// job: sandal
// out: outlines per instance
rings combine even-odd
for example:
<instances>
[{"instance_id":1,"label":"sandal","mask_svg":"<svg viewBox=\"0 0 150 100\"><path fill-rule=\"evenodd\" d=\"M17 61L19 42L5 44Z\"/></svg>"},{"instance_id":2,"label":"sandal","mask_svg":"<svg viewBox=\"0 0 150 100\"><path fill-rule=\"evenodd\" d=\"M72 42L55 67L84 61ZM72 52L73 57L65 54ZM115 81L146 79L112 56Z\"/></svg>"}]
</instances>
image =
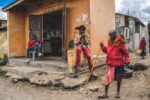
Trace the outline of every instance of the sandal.
<instances>
[{"instance_id":1,"label":"sandal","mask_svg":"<svg viewBox=\"0 0 150 100\"><path fill-rule=\"evenodd\" d=\"M106 95L101 95L103 96L98 96L98 99L104 99L109 97Z\"/></svg>"}]
</instances>

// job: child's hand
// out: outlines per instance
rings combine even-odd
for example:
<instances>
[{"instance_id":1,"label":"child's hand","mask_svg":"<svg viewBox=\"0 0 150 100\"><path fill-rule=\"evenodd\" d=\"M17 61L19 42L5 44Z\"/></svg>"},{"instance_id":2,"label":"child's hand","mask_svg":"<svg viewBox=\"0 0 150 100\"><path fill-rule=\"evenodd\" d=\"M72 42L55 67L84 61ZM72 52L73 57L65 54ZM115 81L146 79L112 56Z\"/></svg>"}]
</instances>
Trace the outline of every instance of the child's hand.
<instances>
[{"instance_id":1,"label":"child's hand","mask_svg":"<svg viewBox=\"0 0 150 100\"><path fill-rule=\"evenodd\" d=\"M104 45L103 40L101 43L100 41L100 46L103 47Z\"/></svg>"}]
</instances>

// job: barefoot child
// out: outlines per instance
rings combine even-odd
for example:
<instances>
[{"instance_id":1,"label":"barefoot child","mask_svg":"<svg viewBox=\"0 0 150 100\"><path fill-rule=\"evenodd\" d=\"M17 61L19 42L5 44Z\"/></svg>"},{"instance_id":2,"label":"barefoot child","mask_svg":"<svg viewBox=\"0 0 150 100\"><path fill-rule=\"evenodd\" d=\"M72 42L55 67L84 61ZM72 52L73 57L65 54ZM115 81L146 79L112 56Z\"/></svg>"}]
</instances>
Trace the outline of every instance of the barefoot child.
<instances>
[{"instance_id":1,"label":"barefoot child","mask_svg":"<svg viewBox=\"0 0 150 100\"><path fill-rule=\"evenodd\" d=\"M116 31L114 30L113 30L109 32L109 37L110 39L108 40L108 44L106 47L101 41L100 45L103 52L107 54L106 68L105 81L104 80L105 86L105 94L101 96L98 97L101 98L108 98L108 89L111 82L115 79L117 82L117 92L115 97L118 98L120 98L120 90L122 79L124 73L123 60L125 60L126 64L129 64L130 63L129 58L129 54L126 48L125 42L123 37L119 35L116 35Z\"/></svg>"}]
</instances>

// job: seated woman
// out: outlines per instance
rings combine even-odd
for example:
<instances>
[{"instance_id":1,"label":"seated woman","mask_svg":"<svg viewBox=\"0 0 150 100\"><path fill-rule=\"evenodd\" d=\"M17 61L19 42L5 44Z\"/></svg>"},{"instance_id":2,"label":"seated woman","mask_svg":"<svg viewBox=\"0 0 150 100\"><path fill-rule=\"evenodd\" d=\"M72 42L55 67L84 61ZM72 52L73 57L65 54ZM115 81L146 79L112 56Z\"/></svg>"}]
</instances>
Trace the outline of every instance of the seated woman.
<instances>
[{"instance_id":1,"label":"seated woman","mask_svg":"<svg viewBox=\"0 0 150 100\"><path fill-rule=\"evenodd\" d=\"M37 40L36 35L34 34L33 33L31 38L32 38L28 43L28 47L26 53L27 51L26 56L27 58L26 63L29 63L30 61L29 55L30 56L29 52L32 51L36 50L38 52L38 56L42 56L41 50L41 46L43 42L41 41L43 40Z\"/></svg>"}]
</instances>

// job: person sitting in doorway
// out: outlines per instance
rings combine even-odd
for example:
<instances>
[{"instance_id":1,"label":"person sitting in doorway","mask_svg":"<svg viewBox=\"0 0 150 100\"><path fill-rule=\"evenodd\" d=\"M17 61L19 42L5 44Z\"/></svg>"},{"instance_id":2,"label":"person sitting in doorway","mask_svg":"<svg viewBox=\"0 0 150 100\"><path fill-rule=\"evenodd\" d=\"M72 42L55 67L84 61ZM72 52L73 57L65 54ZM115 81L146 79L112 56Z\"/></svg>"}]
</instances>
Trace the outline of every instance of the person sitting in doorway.
<instances>
[{"instance_id":1,"label":"person sitting in doorway","mask_svg":"<svg viewBox=\"0 0 150 100\"><path fill-rule=\"evenodd\" d=\"M27 51L26 56L27 58L26 63L29 63L30 61L30 57L29 59L30 55L29 52L32 51L36 50L38 52L38 56L42 56L41 50L41 46L43 42L42 40L37 40L37 38L35 34L32 34L31 38L32 38L28 43L28 47L26 53Z\"/></svg>"},{"instance_id":2,"label":"person sitting in doorway","mask_svg":"<svg viewBox=\"0 0 150 100\"><path fill-rule=\"evenodd\" d=\"M74 29L79 30L79 33L77 34L75 34L74 41L74 43L76 47L77 56L76 60L75 73L80 69L78 69L80 65L80 64L81 56L80 58L81 54L81 51L83 51L88 61L89 69L91 72L93 67L93 66L91 58L91 56L89 48L90 40L89 39L89 35L84 31L86 31L86 27L83 25L77 27Z\"/></svg>"}]
</instances>

